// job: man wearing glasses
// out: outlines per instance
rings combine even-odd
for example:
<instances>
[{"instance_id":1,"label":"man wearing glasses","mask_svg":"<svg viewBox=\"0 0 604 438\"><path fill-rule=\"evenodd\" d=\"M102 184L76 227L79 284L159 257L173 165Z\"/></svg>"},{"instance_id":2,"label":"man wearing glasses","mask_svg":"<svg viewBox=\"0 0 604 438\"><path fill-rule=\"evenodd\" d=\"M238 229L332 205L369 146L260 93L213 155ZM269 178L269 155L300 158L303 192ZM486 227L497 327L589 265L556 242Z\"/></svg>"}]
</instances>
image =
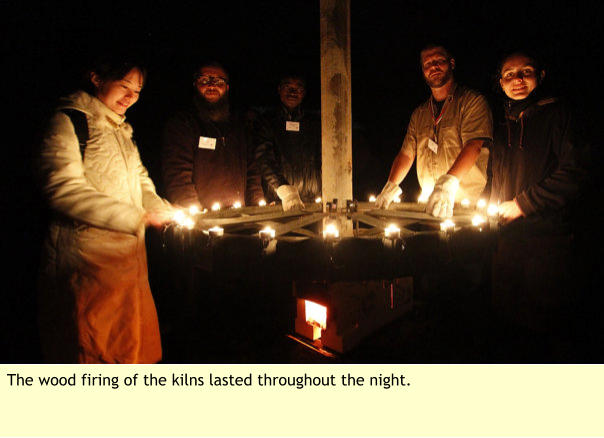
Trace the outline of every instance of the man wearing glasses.
<instances>
[{"instance_id":1,"label":"man wearing glasses","mask_svg":"<svg viewBox=\"0 0 604 438\"><path fill-rule=\"evenodd\" d=\"M402 192L399 186L409 171L415 158L417 157L417 173L423 196L427 201L426 211L437 217L452 217L454 203L465 198L475 203L483 191L487 180L486 172L488 157L488 150L482 147L492 141L492 119L491 112L484 97L476 92L456 84L453 75L455 60L443 46L430 45L424 48L420 54L420 63L425 81L432 91L429 99L415 110L411 117L403 144L393 163L388 180L376 201L377 208L387 208L394 198Z\"/></svg>"},{"instance_id":2,"label":"man wearing glasses","mask_svg":"<svg viewBox=\"0 0 604 438\"><path fill-rule=\"evenodd\" d=\"M302 105L306 91L306 84L304 78L296 74L290 74L282 77L278 87L280 101L279 105L266 111L255 123L256 143L256 157L262 176L262 185L268 202L280 200L285 211L304 208L303 202L314 202L316 198L321 196L321 121L319 115L305 110Z\"/></svg>"},{"instance_id":3,"label":"man wearing glasses","mask_svg":"<svg viewBox=\"0 0 604 438\"><path fill-rule=\"evenodd\" d=\"M229 101L229 76L224 67L216 62L203 64L195 70L192 83L194 92L192 101L188 107L177 113L166 123L163 134L162 166L166 196L172 203L186 208L195 207L209 210L217 203L223 208L245 205L256 205L263 196L259 173L255 171L251 128L243 113L233 110ZM238 277L226 281L217 277L195 258L190 257L181 263L173 264L167 274L170 294L168 299L164 299L160 312L170 329L165 335L167 346L166 360L190 362L204 360L221 351L222 345L228 345L229 334L238 324L233 315L237 315L227 297L239 296L239 290L244 290L246 286L240 282ZM214 329L211 336L214 342L206 343L207 326ZM222 335L226 342L218 342ZM204 349L199 348L203 341Z\"/></svg>"},{"instance_id":4,"label":"man wearing glasses","mask_svg":"<svg viewBox=\"0 0 604 438\"><path fill-rule=\"evenodd\" d=\"M210 208L217 203L223 207L248 204L257 204L262 197L259 174L254 163L252 140L251 132L242 114L231 110L229 99L229 76L223 66L215 62L202 64L196 71L193 78L194 97L191 105L171 118L166 124L163 135L163 157L162 161L164 184L167 198L174 204L184 207Z\"/></svg>"}]
</instances>

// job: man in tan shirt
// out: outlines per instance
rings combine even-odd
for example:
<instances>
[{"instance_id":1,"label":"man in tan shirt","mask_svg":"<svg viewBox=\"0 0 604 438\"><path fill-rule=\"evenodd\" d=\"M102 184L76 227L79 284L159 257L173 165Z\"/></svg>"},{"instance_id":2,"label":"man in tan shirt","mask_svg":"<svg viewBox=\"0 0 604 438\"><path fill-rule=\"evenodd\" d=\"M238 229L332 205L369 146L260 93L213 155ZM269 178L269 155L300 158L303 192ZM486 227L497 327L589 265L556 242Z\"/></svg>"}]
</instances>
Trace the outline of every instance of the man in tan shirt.
<instances>
[{"instance_id":1,"label":"man in tan shirt","mask_svg":"<svg viewBox=\"0 0 604 438\"><path fill-rule=\"evenodd\" d=\"M424 78L431 91L430 98L416 109L411 117L403 144L393 163L388 180L376 201L377 208L387 208L395 197L402 192L399 185L406 176L417 156L417 174L423 194L431 193L427 203L426 211L436 217L452 217L454 203L466 198L475 202L481 194L486 184L486 173L488 158L488 150L483 147L492 141L492 115L486 100L483 96L472 90L456 84L453 77L455 60L443 46L428 46L419 53Z\"/></svg>"}]
</instances>

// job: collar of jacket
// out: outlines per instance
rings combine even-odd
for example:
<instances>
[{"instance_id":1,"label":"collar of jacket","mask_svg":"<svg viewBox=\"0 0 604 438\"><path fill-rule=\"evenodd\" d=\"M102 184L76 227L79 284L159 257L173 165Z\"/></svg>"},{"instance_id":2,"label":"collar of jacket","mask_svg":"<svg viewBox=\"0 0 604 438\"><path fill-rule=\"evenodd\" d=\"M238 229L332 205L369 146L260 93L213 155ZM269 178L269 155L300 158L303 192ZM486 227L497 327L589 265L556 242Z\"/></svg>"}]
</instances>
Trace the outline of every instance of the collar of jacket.
<instances>
[{"instance_id":1,"label":"collar of jacket","mask_svg":"<svg viewBox=\"0 0 604 438\"><path fill-rule=\"evenodd\" d=\"M446 97L445 101L449 101L452 100L458 90L461 90L461 87L458 87L458 83L454 82ZM432 92L426 102L426 104L430 105L430 101L434 99Z\"/></svg>"},{"instance_id":2,"label":"collar of jacket","mask_svg":"<svg viewBox=\"0 0 604 438\"><path fill-rule=\"evenodd\" d=\"M513 121L517 121L520 119L529 117L531 115L541 107L556 102L557 99L552 97L544 97L538 88L537 89L526 98L521 100L514 100L506 97L504 104L506 118Z\"/></svg>"},{"instance_id":3,"label":"collar of jacket","mask_svg":"<svg viewBox=\"0 0 604 438\"><path fill-rule=\"evenodd\" d=\"M281 103L281 109L282 113L286 120L291 121L298 121L302 119L304 115L304 110L303 110L301 105L299 105L295 108L293 110L289 110L286 106Z\"/></svg>"},{"instance_id":4,"label":"collar of jacket","mask_svg":"<svg viewBox=\"0 0 604 438\"><path fill-rule=\"evenodd\" d=\"M507 141L508 147L512 148L512 136L511 132L510 121L516 122L520 121L520 131L518 141L518 145L519 149L524 149L524 134L526 122L524 121L528 118L542 107L556 101L556 98L541 98L540 90L537 89L526 98L521 100L513 100L506 97L505 106L505 120L507 131Z\"/></svg>"},{"instance_id":5,"label":"collar of jacket","mask_svg":"<svg viewBox=\"0 0 604 438\"><path fill-rule=\"evenodd\" d=\"M84 113L89 116L89 122L99 127L108 127L114 129L120 129L131 130L129 124L125 122L126 118L125 115L119 115L109 108L101 101L97 98L84 91L80 90L61 99L59 103L58 109L73 109Z\"/></svg>"}]
</instances>

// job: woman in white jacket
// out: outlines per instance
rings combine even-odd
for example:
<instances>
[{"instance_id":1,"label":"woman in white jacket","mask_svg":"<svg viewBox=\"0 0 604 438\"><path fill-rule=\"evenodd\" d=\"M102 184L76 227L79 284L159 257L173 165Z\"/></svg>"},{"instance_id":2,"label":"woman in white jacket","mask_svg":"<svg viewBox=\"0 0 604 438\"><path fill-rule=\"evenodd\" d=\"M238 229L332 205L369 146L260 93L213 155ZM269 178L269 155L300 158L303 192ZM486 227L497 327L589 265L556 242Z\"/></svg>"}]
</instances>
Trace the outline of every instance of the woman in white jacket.
<instances>
[{"instance_id":1,"label":"woman in white jacket","mask_svg":"<svg viewBox=\"0 0 604 438\"><path fill-rule=\"evenodd\" d=\"M39 316L43 351L46 361L64 363L153 363L161 360L161 346L157 316L147 277L147 265L144 238L145 225L160 226L168 221L172 213L171 206L157 195L132 138L132 128L125 120L125 111L137 101L145 79L144 69L133 63L120 61L106 61L97 65L89 74L89 92L79 91L63 99L50 122L42 143L40 162L42 189L53 215L44 249L40 282Z\"/></svg>"}]
</instances>

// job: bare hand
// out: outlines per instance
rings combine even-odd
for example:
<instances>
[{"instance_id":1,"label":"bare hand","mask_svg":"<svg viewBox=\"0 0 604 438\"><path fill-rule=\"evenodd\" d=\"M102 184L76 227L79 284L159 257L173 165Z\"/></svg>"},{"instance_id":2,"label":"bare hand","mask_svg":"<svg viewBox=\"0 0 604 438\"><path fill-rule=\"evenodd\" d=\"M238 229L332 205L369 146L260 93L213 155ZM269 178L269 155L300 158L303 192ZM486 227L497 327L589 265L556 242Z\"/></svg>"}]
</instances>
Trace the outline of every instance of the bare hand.
<instances>
[{"instance_id":1,"label":"bare hand","mask_svg":"<svg viewBox=\"0 0 604 438\"><path fill-rule=\"evenodd\" d=\"M160 228L164 225L172 221L173 211L167 210L157 210L147 211L144 216L143 219L145 226L152 226L156 228Z\"/></svg>"},{"instance_id":2,"label":"bare hand","mask_svg":"<svg viewBox=\"0 0 604 438\"><path fill-rule=\"evenodd\" d=\"M522 211L515 200L507 201L499 205L499 214L500 222L504 224L510 223L519 217L524 215Z\"/></svg>"}]
</instances>

